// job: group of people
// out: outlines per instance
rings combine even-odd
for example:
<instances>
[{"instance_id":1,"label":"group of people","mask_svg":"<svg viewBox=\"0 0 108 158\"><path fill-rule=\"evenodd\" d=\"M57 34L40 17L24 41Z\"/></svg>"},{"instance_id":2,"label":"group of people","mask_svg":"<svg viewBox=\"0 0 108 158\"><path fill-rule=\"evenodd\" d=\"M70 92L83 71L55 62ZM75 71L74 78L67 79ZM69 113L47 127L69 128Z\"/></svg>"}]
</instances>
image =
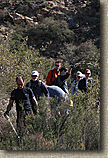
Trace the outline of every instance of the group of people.
<instances>
[{"instance_id":1,"label":"group of people","mask_svg":"<svg viewBox=\"0 0 108 158\"><path fill-rule=\"evenodd\" d=\"M38 104L38 100L44 95L49 98L50 97L55 97L59 100L57 101L60 102L62 97L66 99L67 98L69 93L68 88L68 86L66 80L70 75L72 71L72 67L70 66L69 70L65 67L61 67L61 63L58 61L55 62L55 67L54 69L49 71L46 80L46 84L42 81L39 79L39 75L38 71L32 71L31 75L31 79L25 86L25 82L23 77L20 77L22 76L16 78L17 88L16 88L11 92L11 96L5 114L4 112L5 117L7 115L9 115L9 111L10 111L13 105L14 100L16 104L17 118L17 124L18 126L19 122L22 110L24 109L25 113L25 115L32 114L36 114L39 110ZM72 82L71 87L71 93L72 95L76 93L77 94L78 89L82 91L84 90L85 91L87 90L88 82L91 82L91 78L89 77L91 74L90 70L88 69L86 69L85 74L84 76L79 70L76 74L76 80Z\"/></svg>"},{"instance_id":2,"label":"group of people","mask_svg":"<svg viewBox=\"0 0 108 158\"><path fill-rule=\"evenodd\" d=\"M76 74L76 79L72 82L71 87L71 93L72 95L77 94L79 90L86 92L88 87L89 87L89 84L92 83L91 72L89 69L86 69L85 72L85 74L82 74L79 70Z\"/></svg>"}]
</instances>

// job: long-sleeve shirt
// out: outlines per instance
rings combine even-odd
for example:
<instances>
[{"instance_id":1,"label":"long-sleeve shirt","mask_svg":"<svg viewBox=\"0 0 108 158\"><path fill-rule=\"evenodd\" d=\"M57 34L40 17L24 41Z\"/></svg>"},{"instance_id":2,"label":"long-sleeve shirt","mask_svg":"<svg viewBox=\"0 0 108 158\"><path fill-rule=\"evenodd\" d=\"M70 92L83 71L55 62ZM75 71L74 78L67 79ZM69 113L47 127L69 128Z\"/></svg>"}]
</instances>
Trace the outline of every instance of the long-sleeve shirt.
<instances>
[{"instance_id":1,"label":"long-sleeve shirt","mask_svg":"<svg viewBox=\"0 0 108 158\"><path fill-rule=\"evenodd\" d=\"M53 85L55 85L61 88L64 92L68 94L69 92L68 93L68 88L66 80L69 76L70 75L67 71L66 75L58 75L58 77L54 80Z\"/></svg>"},{"instance_id":2,"label":"long-sleeve shirt","mask_svg":"<svg viewBox=\"0 0 108 158\"><path fill-rule=\"evenodd\" d=\"M41 80L37 79L36 81L30 80L31 81L27 83L26 86L27 87L31 88L32 89L35 96L38 101L40 97L44 95L43 94L47 97L49 97L49 93L47 87L46 86Z\"/></svg>"}]
</instances>

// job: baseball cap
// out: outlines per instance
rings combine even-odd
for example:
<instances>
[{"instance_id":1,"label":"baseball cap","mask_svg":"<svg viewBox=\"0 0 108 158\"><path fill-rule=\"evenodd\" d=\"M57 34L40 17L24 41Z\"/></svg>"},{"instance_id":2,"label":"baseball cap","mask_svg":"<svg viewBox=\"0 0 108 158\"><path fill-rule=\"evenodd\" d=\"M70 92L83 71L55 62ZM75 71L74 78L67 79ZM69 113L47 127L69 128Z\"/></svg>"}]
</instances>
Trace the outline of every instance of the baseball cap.
<instances>
[{"instance_id":1,"label":"baseball cap","mask_svg":"<svg viewBox=\"0 0 108 158\"><path fill-rule=\"evenodd\" d=\"M34 76L39 76L39 73L36 71L32 71L31 75Z\"/></svg>"},{"instance_id":2,"label":"baseball cap","mask_svg":"<svg viewBox=\"0 0 108 158\"><path fill-rule=\"evenodd\" d=\"M77 76L81 77L84 75L79 71L77 71L76 76L79 77Z\"/></svg>"}]
</instances>

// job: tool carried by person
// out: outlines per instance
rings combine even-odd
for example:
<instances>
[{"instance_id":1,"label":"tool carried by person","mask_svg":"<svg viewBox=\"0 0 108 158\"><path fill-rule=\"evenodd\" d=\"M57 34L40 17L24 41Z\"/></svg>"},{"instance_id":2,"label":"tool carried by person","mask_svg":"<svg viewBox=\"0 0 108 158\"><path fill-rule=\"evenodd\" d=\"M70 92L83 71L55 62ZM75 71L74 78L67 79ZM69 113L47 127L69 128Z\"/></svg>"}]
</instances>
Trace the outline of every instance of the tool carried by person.
<instances>
[{"instance_id":1,"label":"tool carried by person","mask_svg":"<svg viewBox=\"0 0 108 158\"><path fill-rule=\"evenodd\" d=\"M11 121L9 116L7 115L5 115L5 117L9 122L14 132L18 138L19 139L20 139L20 135L19 137L18 134L15 129Z\"/></svg>"}]
</instances>

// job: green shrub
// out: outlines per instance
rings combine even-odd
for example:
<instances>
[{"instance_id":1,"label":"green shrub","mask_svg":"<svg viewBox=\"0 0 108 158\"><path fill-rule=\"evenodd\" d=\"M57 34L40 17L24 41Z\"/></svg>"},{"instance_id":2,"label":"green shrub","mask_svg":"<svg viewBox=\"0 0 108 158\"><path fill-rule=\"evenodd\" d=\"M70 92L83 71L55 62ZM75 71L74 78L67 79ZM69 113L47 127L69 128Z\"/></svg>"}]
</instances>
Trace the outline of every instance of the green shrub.
<instances>
[{"instance_id":1,"label":"green shrub","mask_svg":"<svg viewBox=\"0 0 108 158\"><path fill-rule=\"evenodd\" d=\"M100 119L99 108L96 107L96 101L99 94L98 93L94 94L97 90L94 87L93 90L83 94L80 92L77 96L73 96L72 98L74 103L74 107L70 107L69 105L69 101L67 100L66 102L62 101L57 107L56 104L56 100L52 98L52 99L49 100L45 98L47 97L42 98L39 102L39 114L38 114L34 116L27 116L26 119L26 126L22 128L23 135L20 143L19 145L15 136L13 136L14 134L10 129L8 133L8 136L3 135L2 144L0 144L2 149L3 148L10 149L14 150L15 148L18 150L51 150L99 150L100 148ZM52 105L53 103L53 109L50 109L50 105Z\"/></svg>"},{"instance_id":2,"label":"green shrub","mask_svg":"<svg viewBox=\"0 0 108 158\"><path fill-rule=\"evenodd\" d=\"M43 22L39 24L35 27L34 28L30 28L27 33L29 38L28 37L28 42L30 45L34 45L35 42L36 47L36 49L37 47L44 56L44 51L46 55L47 52L48 53L51 55L55 56L59 53L58 52L65 42L67 42L69 43L73 41L73 39L74 33L70 30L68 28L68 24L63 20L59 21L61 20L55 20L52 18L45 18ZM50 51L56 52L52 54L51 54Z\"/></svg>"},{"instance_id":3,"label":"green shrub","mask_svg":"<svg viewBox=\"0 0 108 158\"><path fill-rule=\"evenodd\" d=\"M21 142L17 139L9 124L5 122L2 125L2 132L0 134L0 148L4 150L4 149L9 150L99 150L100 148L100 104L99 106L100 98L100 87L99 76L96 76L94 72L94 76L95 82L86 93L79 92L78 95L69 96L69 100L65 101L63 100L57 105L57 99L52 98L48 99L46 97L42 97L38 102L39 106L39 112L37 115L31 116L26 117L26 126L23 126L20 131L21 135ZM47 58L43 57L39 54L39 51L27 46L27 38L23 38L18 35L13 36L14 41L11 40L7 43L0 45L1 54L0 52L0 63L2 84L2 92L4 95L6 91L10 92L16 86L15 80L16 76L24 75L26 83L30 79L31 75L31 71L35 69L40 72L40 78L45 81L46 76L49 69L53 67L54 60L49 61ZM16 127L16 122L15 124L16 116L14 114L16 109L12 109L10 113L10 117L15 127ZM94 57L97 57L96 59L100 59L96 55L96 54L94 47L90 55L92 55L87 57L87 61L94 53ZM69 106L70 104L70 99L73 99L74 107ZM94 60L94 63L99 64L97 60ZM96 68L95 64L91 69ZM53 108L50 107L53 106Z\"/></svg>"},{"instance_id":4,"label":"green shrub","mask_svg":"<svg viewBox=\"0 0 108 158\"><path fill-rule=\"evenodd\" d=\"M4 91L12 90L16 85L15 81L17 76L24 76L25 80L25 82L28 82L29 79L31 79L31 71L33 70L37 70L40 74L40 78L45 81L46 75L48 75L42 72L48 72L48 70L47 70L50 65L50 63L45 58L41 57L38 50L34 50L32 47L28 47L27 44L27 37L25 38L21 38L23 37L17 34L8 42L0 45L0 51L1 49L0 58L0 63L1 71L2 87Z\"/></svg>"}]
</instances>

